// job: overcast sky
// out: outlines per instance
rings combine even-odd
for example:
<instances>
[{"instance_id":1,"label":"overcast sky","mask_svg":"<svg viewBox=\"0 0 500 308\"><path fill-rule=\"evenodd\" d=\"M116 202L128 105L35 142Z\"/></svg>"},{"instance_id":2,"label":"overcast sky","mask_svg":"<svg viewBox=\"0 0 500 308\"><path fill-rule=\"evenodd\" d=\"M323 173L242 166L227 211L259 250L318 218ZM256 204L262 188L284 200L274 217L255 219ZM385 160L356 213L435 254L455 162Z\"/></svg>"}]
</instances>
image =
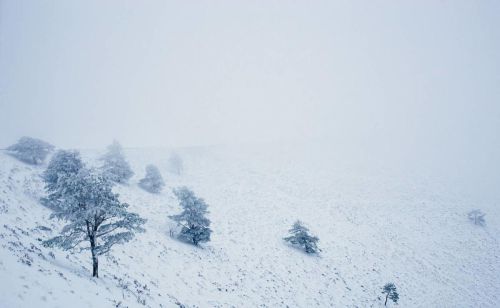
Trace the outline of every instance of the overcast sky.
<instances>
[{"instance_id":1,"label":"overcast sky","mask_svg":"<svg viewBox=\"0 0 500 308\"><path fill-rule=\"evenodd\" d=\"M0 146L11 144L22 134L42 138L60 147L103 147L116 137L125 146L178 146L277 140L314 139L344 146L342 142L422 151L456 153L465 159L500 158L500 1L162 1L32 1L0 0Z\"/></svg>"}]
</instances>

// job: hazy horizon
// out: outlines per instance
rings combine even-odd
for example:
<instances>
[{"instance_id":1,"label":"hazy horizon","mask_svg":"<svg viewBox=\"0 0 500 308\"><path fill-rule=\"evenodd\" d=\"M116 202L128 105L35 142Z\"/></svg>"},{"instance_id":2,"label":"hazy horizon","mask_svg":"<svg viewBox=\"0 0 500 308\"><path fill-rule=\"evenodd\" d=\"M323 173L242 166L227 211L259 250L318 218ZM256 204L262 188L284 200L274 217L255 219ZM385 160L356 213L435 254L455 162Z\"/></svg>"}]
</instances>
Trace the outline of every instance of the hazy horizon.
<instances>
[{"instance_id":1,"label":"hazy horizon","mask_svg":"<svg viewBox=\"0 0 500 308\"><path fill-rule=\"evenodd\" d=\"M208 3L173 1L105 1L66 2L32 1L0 1L0 147L5 147L24 135L42 138L62 148L102 148L116 138L126 147L165 146L186 146L283 141L317 140L341 148L426 157L431 160L450 157L475 164L495 163L500 153L500 57L500 3L492 1L421 1L413 3L386 2L241 2L219 1Z\"/></svg>"}]
</instances>

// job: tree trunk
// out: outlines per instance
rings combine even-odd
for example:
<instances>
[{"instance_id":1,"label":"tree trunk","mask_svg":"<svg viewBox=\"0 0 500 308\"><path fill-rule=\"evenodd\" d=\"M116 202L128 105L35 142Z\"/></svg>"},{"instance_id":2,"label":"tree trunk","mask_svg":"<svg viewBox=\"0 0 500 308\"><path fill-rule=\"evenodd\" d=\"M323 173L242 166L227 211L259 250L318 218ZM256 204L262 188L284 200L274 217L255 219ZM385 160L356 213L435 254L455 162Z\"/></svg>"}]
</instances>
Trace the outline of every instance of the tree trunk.
<instances>
[{"instance_id":1,"label":"tree trunk","mask_svg":"<svg viewBox=\"0 0 500 308\"><path fill-rule=\"evenodd\" d=\"M93 277L99 278L98 273L98 260L97 255L96 257L93 253Z\"/></svg>"},{"instance_id":2,"label":"tree trunk","mask_svg":"<svg viewBox=\"0 0 500 308\"><path fill-rule=\"evenodd\" d=\"M91 251L92 255L93 273L93 277L99 278L98 277L98 258L95 251L95 242L94 238L91 238Z\"/></svg>"},{"instance_id":3,"label":"tree trunk","mask_svg":"<svg viewBox=\"0 0 500 308\"><path fill-rule=\"evenodd\" d=\"M87 232L90 243L90 247L92 256L93 272L93 277L99 278L98 277L98 257L96 251L96 237L97 225L91 226L91 222L87 221L86 220Z\"/></svg>"},{"instance_id":4,"label":"tree trunk","mask_svg":"<svg viewBox=\"0 0 500 308\"><path fill-rule=\"evenodd\" d=\"M198 246L198 243L197 236L195 235L192 236L192 241L195 246ZM190 225L189 229L192 230L194 230L195 226L194 225Z\"/></svg>"},{"instance_id":5,"label":"tree trunk","mask_svg":"<svg viewBox=\"0 0 500 308\"><path fill-rule=\"evenodd\" d=\"M384 306L386 306L389 294L390 293L387 293Z\"/></svg>"}]
</instances>

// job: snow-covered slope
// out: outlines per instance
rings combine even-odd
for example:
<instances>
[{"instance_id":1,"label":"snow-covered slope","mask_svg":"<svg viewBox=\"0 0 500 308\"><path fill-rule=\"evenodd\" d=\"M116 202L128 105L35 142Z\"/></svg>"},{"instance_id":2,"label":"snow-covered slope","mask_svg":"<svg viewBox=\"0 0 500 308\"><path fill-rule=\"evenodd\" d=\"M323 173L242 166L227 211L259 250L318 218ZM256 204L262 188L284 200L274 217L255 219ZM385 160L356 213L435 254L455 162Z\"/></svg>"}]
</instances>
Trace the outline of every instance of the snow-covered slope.
<instances>
[{"instance_id":1,"label":"snow-covered slope","mask_svg":"<svg viewBox=\"0 0 500 308\"><path fill-rule=\"evenodd\" d=\"M40 241L54 235L61 226L60 222L49 219L50 211L38 203L44 189L39 176L44 167L28 166L4 154L0 154L0 307L172 307L183 305L191 307L382 307L381 288L386 282L394 282L398 288L401 307L500 307L500 215L496 204L478 204L436 178L412 174L396 173L381 167L362 168L352 165L338 165L329 153L313 154L290 147L250 148L211 147L183 149L179 151L184 161L185 171L180 177L168 172L168 149L129 149L126 153L136 174L129 184L115 187L121 199L131 205L130 209L147 219L146 231L127 244L114 247L110 256L100 259L100 279L91 279L89 252L71 253L43 248ZM182 185L188 186L208 203L213 232L212 241L198 248L180 242L168 236L172 224L166 217L181 211L170 189ZM295 219L301 219L320 239L319 245L322 251L318 256L310 256L286 245L282 240ZM136 186L148 163L157 164L168 185L162 194L152 195ZM487 214L487 228L476 227L467 221L466 211L480 206ZM99 151L84 151L84 158L94 164Z\"/></svg>"}]
</instances>

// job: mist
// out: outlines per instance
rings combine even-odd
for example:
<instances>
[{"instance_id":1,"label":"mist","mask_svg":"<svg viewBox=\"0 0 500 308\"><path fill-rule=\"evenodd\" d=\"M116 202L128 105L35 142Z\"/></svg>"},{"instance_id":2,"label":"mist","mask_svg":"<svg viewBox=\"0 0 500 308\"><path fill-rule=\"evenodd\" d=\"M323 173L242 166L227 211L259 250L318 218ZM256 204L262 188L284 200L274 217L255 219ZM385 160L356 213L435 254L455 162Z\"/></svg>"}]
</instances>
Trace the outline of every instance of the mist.
<instances>
[{"instance_id":1,"label":"mist","mask_svg":"<svg viewBox=\"0 0 500 308\"><path fill-rule=\"evenodd\" d=\"M390 164L413 164L463 177L481 178L492 191L499 172L500 132L500 3L493 1L422 1L407 3L394 1L368 2L306 1L301 2L237 1L193 2L175 1L29 1L0 1L0 146L5 147L23 135L38 137L65 148L102 148L115 138L127 147L193 146L219 144L314 141L344 152L347 159L355 152L362 158L376 156Z\"/></svg>"},{"instance_id":2,"label":"mist","mask_svg":"<svg viewBox=\"0 0 500 308\"><path fill-rule=\"evenodd\" d=\"M500 1L488 0L324 0L173 1L163 0L0 0L0 273L0 299L1 307L500 307Z\"/></svg>"}]
</instances>

